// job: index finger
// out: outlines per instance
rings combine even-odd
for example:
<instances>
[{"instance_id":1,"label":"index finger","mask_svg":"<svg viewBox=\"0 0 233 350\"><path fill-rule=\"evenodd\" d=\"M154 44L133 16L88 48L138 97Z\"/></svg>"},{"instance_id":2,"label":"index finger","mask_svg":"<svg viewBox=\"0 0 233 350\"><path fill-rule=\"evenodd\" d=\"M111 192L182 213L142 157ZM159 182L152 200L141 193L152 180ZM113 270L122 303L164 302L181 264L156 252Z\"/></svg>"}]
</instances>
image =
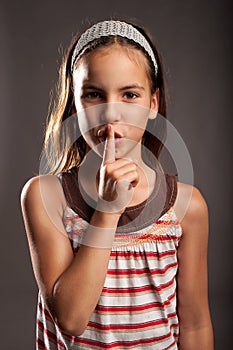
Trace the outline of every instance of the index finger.
<instances>
[{"instance_id":1,"label":"index finger","mask_svg":"<svg viewBox=\"0 0 233 350\"><path fill-rule=\"evenodd\" d=\"M107 137L105 143L103 157L103 164L107 164L106 163L115 161L115 140L113 128L111 124L108 124L107 127Z\"/></svg>"}]
</instances>

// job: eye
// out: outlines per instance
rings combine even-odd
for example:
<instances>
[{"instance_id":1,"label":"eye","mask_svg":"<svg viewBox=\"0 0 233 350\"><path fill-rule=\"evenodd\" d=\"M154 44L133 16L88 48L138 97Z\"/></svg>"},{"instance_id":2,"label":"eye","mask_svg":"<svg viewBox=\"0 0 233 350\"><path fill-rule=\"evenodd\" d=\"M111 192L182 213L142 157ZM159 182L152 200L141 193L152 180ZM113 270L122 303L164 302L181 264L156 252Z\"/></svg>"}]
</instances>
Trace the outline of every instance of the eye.
<instances>
[{"instance_id":1,"label":"eye","mask_svg":"<svg viewBox=\"0 0 233 350\"><path fill-rule=\"evenodd\" d=\"M86 91L88 92L84 92L82 96L82 98L90 100L97 100L102 98L103 97L101 93L97 91Z\"/></svg>"},{"instance_id":2,"label":"eye","mask_svg":"<svg viewBox=\"0 0 233 350\"><path fill-rule=\"evenodd\" d=\"M130 100L136 99L138 96L136 93L132 92L128 92L124 93L124 98Z\"/></svg>"}]
</instances>

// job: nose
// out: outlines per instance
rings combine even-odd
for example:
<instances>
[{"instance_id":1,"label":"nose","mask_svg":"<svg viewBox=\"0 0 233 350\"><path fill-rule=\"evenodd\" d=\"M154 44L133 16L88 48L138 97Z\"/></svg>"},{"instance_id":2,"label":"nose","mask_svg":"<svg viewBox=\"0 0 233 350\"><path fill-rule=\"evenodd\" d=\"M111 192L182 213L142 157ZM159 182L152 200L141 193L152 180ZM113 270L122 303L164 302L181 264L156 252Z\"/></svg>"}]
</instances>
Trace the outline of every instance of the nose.
<instances>
[{"instance_id":1,"label":"nose","mask_svg":"<svg viewBox=\"0 0 233 350\"><path fill-rule=\"evenodd\" d=\"M103 107L102 113L101 114L101 118L102 122L107 123L113 123L119 121L121 118L120 111L120 107L119 109L118 103L112 102L108 102L110 103L106 103Z\"/></svg>"}]
</instances>

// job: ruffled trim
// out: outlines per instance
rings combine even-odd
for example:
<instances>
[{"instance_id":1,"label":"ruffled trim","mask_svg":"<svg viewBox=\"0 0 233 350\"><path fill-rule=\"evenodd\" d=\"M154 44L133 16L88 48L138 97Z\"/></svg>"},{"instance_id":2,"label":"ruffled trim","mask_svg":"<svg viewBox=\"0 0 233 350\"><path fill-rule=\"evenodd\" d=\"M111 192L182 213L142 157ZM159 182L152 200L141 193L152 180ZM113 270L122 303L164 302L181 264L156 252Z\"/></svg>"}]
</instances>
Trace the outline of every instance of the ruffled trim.
<instances>
[{"instance_id":1,"label":"ruffled trim","mask_svg":"<svg viewBox=\"0 0 233 350\"><path fill-rule=\"evenodd\" d=\"M182 231L181 226L176 216L173 207L168 212L164 214L155 222L145 228L129 233L120 232L116 232L114 241L113 242L112 249L121 249L123 248L130 249L141 246L144 249L146 249L148 243L166 243L173 242L177 246L182 235ZM78 248L82 241L86 231L89 224L86 220L82 219L73 209L67 207L64 213L63 221L65 226L66 231L71 241L74 249Z\"/></svg>"}]
</instances>

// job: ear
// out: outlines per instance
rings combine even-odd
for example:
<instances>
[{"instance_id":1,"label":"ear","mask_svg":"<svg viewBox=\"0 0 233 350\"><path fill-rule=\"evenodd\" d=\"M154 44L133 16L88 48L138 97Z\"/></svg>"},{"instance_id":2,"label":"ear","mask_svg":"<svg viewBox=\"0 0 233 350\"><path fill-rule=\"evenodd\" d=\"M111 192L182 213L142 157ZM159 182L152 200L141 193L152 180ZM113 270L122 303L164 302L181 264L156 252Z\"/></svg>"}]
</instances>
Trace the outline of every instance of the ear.
<instances>
[{"instance_id":1,"label":"ear","mask_svg":"<svg viewBox=\"0 0 233 350\"><path fill-rule=\"evenodd\" d=\"M157 88L155 92L151 97L151 103L150 107L151 111L149 117L149 119L155 119L157 115L159 109L159 105L160 93L159 89Z\"/></svg>"}]
</instances>

